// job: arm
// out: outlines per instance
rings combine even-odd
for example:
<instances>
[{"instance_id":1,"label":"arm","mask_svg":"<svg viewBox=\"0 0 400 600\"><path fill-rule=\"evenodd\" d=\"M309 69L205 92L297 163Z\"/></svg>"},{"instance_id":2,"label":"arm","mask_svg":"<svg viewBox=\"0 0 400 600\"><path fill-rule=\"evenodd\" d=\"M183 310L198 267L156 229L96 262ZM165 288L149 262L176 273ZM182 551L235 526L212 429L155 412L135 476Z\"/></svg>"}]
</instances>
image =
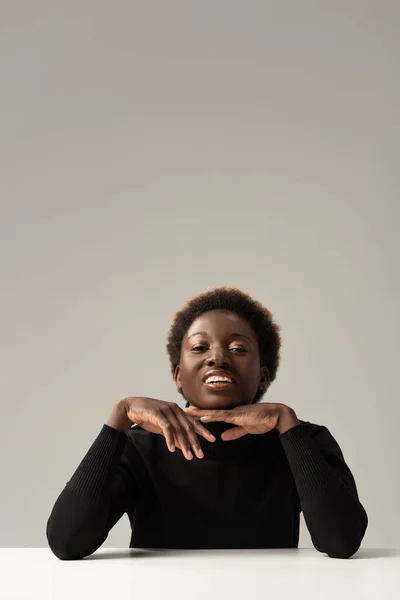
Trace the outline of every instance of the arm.
<instances>
[{"instance_id":1,"label":"arm","mask_svg":"<svg viewBox=\"0 0 400 600\"><path fill-rule=\"evenodd\" d=\"M293 474L306 524L311 536L314 548L335 558L349 558L359 549L368 524L368 518L365 510L359 500L355 480L345 461L340 447L326 427L311 424L300 420L298 424L281 433L280 438Z\"/></svg>"},{"instance_id":2,"label":"arm","mask_svg":"<svg viewBox=\"0 0 400 600\"><path fill-rule=\"evenodd\" d=\"M92 553L100 547L107 537L110 530L133 503L137 493L137 485L129 470L129 464L136 451L134 447L129 441L124 430L118 430L108 425L104 425L98 436L56 501L47 523L46 534L49 545L54 554L61 559L79 559Z\"/></svg>"}]
</instances>

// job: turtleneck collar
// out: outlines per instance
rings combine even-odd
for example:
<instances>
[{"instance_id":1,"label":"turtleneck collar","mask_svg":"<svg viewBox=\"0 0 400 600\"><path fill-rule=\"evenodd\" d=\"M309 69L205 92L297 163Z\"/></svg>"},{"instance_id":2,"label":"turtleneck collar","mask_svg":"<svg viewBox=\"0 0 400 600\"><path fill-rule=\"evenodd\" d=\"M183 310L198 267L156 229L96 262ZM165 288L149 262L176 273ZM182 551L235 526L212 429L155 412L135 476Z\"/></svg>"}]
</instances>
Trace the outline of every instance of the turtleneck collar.
<instances>
[{"instance_id":1,"label":"turtleneck collar","mask_svg":"<svg viewBox=\"0 0 400 600\"><path fill-rule=\"evenodd\" d=\"M221 434L225 431L236 426L229 423L217 421L218 422L202 423L204 427L208 429L216 438L216 442L210 442L200 435L198 435L199 442L204 454L204 458L223 460L246 461L257 453L261 436L248 434L232 441L225 441L221 438ZM272 430L267 434L270 436L276 435L276 430ZM186 409L190 404L187 400Z\"/></svg>"},{"instance_id":2,"label":"turtleneck collar","mask_svg":"<svg viewBox=\"0 0 400 600\"><path fill-rule=\"evenodd\" d=\"M249 434L235 440L229 441L224 441L221 437L221 433L235 426L231 424L223 422L212 422L203 424L216 438L216 442L210 442L200 435L198 437L200 445L204 453L204 458L214 459L235 460L247 460L256 452L257 444L256 436Z\"/></svg>"}]
</instances>

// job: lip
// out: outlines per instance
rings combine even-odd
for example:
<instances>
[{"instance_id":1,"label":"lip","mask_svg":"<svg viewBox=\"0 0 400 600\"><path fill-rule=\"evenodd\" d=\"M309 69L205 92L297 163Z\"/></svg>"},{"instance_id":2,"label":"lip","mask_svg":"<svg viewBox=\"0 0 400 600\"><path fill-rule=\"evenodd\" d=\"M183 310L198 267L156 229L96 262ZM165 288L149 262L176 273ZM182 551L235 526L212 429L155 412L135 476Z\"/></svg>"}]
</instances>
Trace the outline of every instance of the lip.
<instances>
[{"instance_id":1,"label":"lip","mask_svg":"<svg viewBox=\"0 0 400 600\"><path fill-rule=\"evenodd\" d=\"M218 369L219 370L211 370L207 372L204 376L203 381L203 383L205 383L206 379L211 376L219 376L228 377L232 380L233 384L236 384L236 381L232 374L227 371L222 370Z\"/></svg>"},{"instance_id":2,"label":"lip","mask_svg":"<svg viewBox=\"0 0 400 600\"><path fill-rule=\"evenodd\" d=\"M230 391L236 385L226 382L220 383L213 383L215 384L207 383L202 384L209 390L214 393L220 393L226 391Z\"/></svg>"}]
</instances>

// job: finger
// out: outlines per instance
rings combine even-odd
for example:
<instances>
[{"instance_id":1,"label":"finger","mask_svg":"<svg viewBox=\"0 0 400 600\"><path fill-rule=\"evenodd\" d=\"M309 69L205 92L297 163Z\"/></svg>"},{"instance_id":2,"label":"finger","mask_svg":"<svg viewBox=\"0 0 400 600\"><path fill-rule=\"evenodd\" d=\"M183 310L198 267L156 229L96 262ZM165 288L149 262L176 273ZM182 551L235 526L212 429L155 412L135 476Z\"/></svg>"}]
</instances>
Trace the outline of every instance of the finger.
<instances>
[{"instance_id":1,"label":"finger","mask_svg":"<svg viewBox=\"0 0 400 600\"><path fill-rule=\"evenodd\" d=\"M195 419L192 420L193 426L194 428L197 433L201 435L209 441L211 442L215 442L216 440L215 436L203 426L200 422Z\"/></svg>"},{"instance_id":2,"label":"finger","mask_svg":"<svg viewBox=\"0 0 400 600\"><path fill-rule=\"evenodd\" d=\"M192 406L186 408L185 408L184 407L184 412L188 414L190 414L190 416L194 416L198 417L209 413L211 409L209 411Z\"/></svg>"},{"instance_id":3,"label":"finger","mask_svg":"<svg viewBox=\"0 0 400 600\"><path fill-rule=\"evenodd\" d=\"M182 411L180 414L178 413L177 417L181 424L184 429L185 429L188 440L195 454L199 459L204 458L204 454L201 448L197 434L194 427L193 421L186 416Z\"/></svg>"},{"instance_id":4,"label":"finger","mask_svg":"<svg viewBox=\"0 0 400 600\"><path fill-rule=\"evenodd\" d=\"M167 446L170 452L175 452L175 443L173 429L172 425L170 421L166 420L166 416L158 419L158 424L162 430L162 432L166 440Z\"/></svg>"},{"instance_id":5,"label":"finger","mask_svg":"<svg viewBox=\"0 0 400 600\"><path fill-rule=\"evenodd\" d=\"M228 411L205 411L205 413L200 417L200 421L205 422L214 422L221 421L229 423L234 423L234 416L230 415Z\"/></svg>"},{"instance_id":6,"label":"finger","mask_svg":"<svg viewBox=\"0 0 400 600\"><path fill-rule=\"evenodd\" d=\"M221 439L225 441L230 441L238 439L243 436L248 435L247 431L241 427L234 427L226 431L221 434Z\"/></svg>"},{"instance_id":7,"label":"finger","mask_svg":"<svg viewBox=\"0 0 400 600\"><path fill-rule=\"evenodd\" d=\"M207 410L192 408L188 414L193 417L202 421L206 421L210 422L217 421L233 422L234 416L233 410L225 411L227 410ZM189 408L184 410L189 411Z\"/></svg>"},{"instance_id":8,"label":"finger","mask_svg":"<svg viewBox=\"0 0 400 600\"><path fill-rule=\"evenodd\" d=\"M158 423L166 440L168 448L172 453L177 448L182 451L182 449L173 426L171 422L166 419L169 418L165 415L163 418L158 420Z\"/></svg>"},{"instance_id":9,"label":"finger","mask_svg":"<svg viewBox=\"0 0 400 600\"><path fill-rule=\"evenodd\" d=\"M190 449L190 444L185 429L177 417L173 409L170 410L168 417L173 427L175 438L179 445L182 452L187 459L191 460L193 457L192 453ZM180 408L177 406L178 410Z\"/></svg>"}]
</instances>

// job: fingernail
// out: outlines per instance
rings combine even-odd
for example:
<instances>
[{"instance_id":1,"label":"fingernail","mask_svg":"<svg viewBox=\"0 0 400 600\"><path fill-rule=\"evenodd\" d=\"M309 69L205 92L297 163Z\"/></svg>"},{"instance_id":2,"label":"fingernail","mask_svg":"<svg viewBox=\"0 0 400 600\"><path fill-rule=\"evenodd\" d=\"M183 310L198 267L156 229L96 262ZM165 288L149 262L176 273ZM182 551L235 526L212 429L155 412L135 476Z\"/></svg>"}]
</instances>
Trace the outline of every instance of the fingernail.
<instances>
[{"instance_id":1,"label":"fingernail","mask_svg":"<svg viewBox=\"0 0 400 600\"><path fill-rule=\"evenodd\" d=\"M193 457L193 455L191 451L188 451L187 454L190 459L194 458Z\"/></svg>"},{"instance_id":2,"label":"fingernail","mask_svg":"<svg viewBox=\"0 0 400 600\"><path fill-rule=\"evenodd\" d=\"M200 419L203 421L209 419L209 416L202 416Z\"/></svg>"}]
</instances>

